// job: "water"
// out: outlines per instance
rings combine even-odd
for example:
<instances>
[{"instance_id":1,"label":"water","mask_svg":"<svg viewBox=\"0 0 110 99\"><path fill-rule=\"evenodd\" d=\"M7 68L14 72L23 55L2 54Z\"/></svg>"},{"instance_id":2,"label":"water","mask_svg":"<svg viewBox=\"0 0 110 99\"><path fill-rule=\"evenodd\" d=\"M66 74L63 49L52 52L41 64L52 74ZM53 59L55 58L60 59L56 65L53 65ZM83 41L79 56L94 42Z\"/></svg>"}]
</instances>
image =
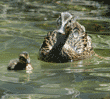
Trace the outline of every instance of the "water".
<instances>
[{"instance_id":1,"label":"water","mask_svg":"<svg viewBox=\"0 0 110 99\"><path fill-rule=\"evenodd\" d=\"M110 97L110 31L109 33L110 27L110 18L105 14L107 10L108 6L106 5L102 5L97 2L93 1L75 0L67 0L65 3L65 0L60 1L54 0L53 1L49 0L1 0L0 3L0 64L0 98L3 99L109 99ZM89 59L79 61L64 63L52 63L44 62L38 59L39 49L46 35L49 31L53 31L56 27L56 20L62 11L68 11L72 14L74 14L74 17L78 17L77 21L84 25L88 34L92 38L92 42L94 50L97 54L106 58L108 60L97 58L99 57L94 56ZM23 51L28 51L30 55L32 65L35 69L31 71L7 71L7 66L10 60L18 57L18 54Z\"/></svg>"}]
</instances>

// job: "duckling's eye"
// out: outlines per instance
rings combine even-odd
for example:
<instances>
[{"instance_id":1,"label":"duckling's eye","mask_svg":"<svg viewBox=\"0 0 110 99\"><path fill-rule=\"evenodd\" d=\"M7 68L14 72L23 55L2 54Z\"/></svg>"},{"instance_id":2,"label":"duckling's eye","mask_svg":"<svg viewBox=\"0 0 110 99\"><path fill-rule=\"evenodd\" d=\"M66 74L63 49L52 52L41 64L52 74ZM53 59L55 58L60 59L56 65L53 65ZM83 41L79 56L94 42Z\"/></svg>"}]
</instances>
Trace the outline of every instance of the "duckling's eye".
<instances>
[{"instance_id":1,"label":"duckling's eye","mask_svg":"<svg viewBox=\"0 0 110 99\"><path fill-rule=\"evenodd\" d=\"M25 61L26 63L26 59L24 57L20 56L19 59L20 60Z\"/></svg>"}]
</instances>

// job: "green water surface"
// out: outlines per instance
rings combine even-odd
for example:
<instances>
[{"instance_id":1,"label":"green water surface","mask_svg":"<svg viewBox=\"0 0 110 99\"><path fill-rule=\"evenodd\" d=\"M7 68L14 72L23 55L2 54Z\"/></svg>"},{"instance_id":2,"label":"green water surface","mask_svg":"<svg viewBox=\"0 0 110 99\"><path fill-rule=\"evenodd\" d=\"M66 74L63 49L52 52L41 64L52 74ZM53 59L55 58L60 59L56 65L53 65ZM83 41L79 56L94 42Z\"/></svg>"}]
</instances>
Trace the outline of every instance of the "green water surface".
<instances>
[{"instance_id":1,"label":"green water surface","mask_svg":"<svg viewBox=\"0 0 110 99\"><path fill-rule=\"evenodd\" d=\"M86 0L69 0L65 1L65 0L60 1L56 0L1 0L0 3L0 98L3 99L109 99L110 97L110 19L106 16L106 10L109 6L100 4L98 2ZM56 20L62 11L68 11L75 16L79 16L78 17L77 21L83 25L84 25L88 34L92 39L92 43L95 53L103 57L107 58L107 60L98 58L99 57L94 56L89 59L79 61L75 61L66 63L52 63L44 62L38 59L39 49L46 35L49 31L53 31L56 27ZM26 51L30 53L31 63L34 69L31 71L8 71L7 66L10 60L18 58L19 52Z\"/></svg>"}]
</instances>

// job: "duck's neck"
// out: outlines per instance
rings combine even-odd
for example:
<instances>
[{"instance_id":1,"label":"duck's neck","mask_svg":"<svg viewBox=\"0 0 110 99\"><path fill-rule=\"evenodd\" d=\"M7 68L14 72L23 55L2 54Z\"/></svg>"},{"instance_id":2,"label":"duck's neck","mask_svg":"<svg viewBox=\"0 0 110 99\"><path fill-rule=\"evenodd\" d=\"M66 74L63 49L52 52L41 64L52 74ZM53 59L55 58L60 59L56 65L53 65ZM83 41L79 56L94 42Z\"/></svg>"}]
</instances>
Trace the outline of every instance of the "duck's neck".
<instances>
[{"instance_id":1,"label":"duck's neck","mask_svg":"<svg viewBox=\"0 0 110 99\"><path fill-rule=\"evenodd\" d=\"M55 55L60 53L68 37L68 35L63 35L60 33L58 33L56 39L57 37L57 41L50 52L48 53L51 54L55 54Z\"/></svg>"}]
</instances>

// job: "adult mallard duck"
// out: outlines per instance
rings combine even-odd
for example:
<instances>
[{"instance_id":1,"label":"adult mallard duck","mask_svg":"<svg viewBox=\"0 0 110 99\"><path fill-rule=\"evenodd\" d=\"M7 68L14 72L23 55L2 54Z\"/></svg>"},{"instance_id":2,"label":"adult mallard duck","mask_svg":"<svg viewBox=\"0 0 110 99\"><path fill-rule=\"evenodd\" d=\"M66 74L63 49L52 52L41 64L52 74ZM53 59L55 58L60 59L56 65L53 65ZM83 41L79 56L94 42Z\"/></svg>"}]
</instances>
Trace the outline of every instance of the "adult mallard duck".
<instances>
[{"instance_id":1,"label":"adult mallard duck","mask_svg":"<svg viewBox=\"0 0 110 99\"><path fill-rule=\"evenodd\" d=\"M57 26L58 28L52 32L49 32L45 38L41 47L39 51L40 52L40 56L39 57L41 60L53 62L68 62L70 60L79 60L84 59L90 57L93 53L93 48L91 44L91 39L85 32L85 27L80 24L74 20L72 15L70 13L66 12L62 12L58 19L57 20Z\"/></svg>"},{"instance_id":2,"label":"adult mallard duck","mask_svg":"<svg viewBox=\"0 0 110 99\"><path fill-rule=\"evenodd\" d=\"M9 70L32 70L33 68L30 62L30 58L28 52L25 51L21 53L20 52L19 59L17 59L11 60L7 68Z\"/></svg>"}]
</instances>

